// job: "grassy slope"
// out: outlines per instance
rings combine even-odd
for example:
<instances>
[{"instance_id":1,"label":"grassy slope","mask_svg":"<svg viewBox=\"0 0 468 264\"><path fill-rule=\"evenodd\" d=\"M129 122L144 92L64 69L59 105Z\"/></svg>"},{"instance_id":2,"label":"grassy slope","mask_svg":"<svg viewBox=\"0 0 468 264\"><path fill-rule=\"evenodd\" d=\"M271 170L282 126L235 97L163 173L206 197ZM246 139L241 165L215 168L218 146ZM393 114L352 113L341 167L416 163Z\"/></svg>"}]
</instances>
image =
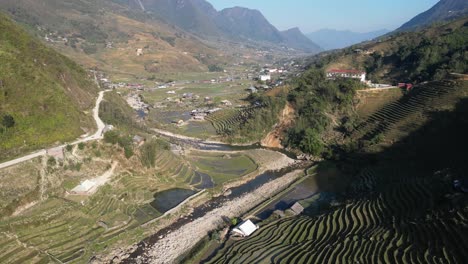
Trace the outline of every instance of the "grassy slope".
<instances>
[{"instance_id":1,"label":"grassy slope","mask_svg":"<svg viewBox=\"0 0 468 264\"><path fill-rule=\"evenodd\" d=\"M96 66L118 78L141 76L147 77L165 72L190 71L194 72L207 71L207 65L219 63L221 58L217 52L192 36L180 30L176 29L137 10L130 10L126 7L109 1L76 1L68 0L64 1L52 0L39 1L31 0L5 0L0 8L10 13L15 20L28 26L32 31L43 37L48 33L57 32L57 36L67 37L69 41L66 45L57 41L52 44L56 49L88 67ZM137 57L135 52L139 48L143 48L144 55ZM107 42L113 42L113 48L104 48ZM199 60L200 54L207 55ZM41 29L36 28L41 25Z\"/></svg>"},{"instance_id":2,"label":"grassy slope","mask_svg":"<svg viewBox=\"0 0 468 264\"><path fill-rule=\"evenodd\" d=\"M0 135L0 160L15 156L25 151L31 150L46 146L58 141L70 141L87 131L91 132L94 126L92 118L89 110L93 107L97 93L97 87L89 78L84 70L72 61L43 45L20 28L4 15L0 14L0 75L3 85L0 89L0 113L13 115L17 125ZM89 111L86 115L84 111Z\"/></svg>"}]
</instances>

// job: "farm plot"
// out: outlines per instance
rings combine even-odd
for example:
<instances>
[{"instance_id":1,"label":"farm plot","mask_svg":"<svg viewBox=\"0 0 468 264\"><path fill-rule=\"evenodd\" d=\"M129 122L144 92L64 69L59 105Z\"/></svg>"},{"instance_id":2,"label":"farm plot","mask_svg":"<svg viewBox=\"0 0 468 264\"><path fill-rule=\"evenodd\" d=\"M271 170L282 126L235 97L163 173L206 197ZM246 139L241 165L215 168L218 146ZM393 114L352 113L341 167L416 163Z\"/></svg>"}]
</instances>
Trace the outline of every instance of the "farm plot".
<instances>
[{"instance_id":1,"label":"farm plot","mask_svg":"<svg viewBox=\"0 0 468 264\"><path fill-rule=\"evenodd\" d=\"M258 166L249 156L241 154L209 154L198 152L194 152L188 157L196 170L202 174L198 174L198 179L205 175L211 178L211 179L215 185L219 185L229 181L235 180L256 170ZM201 178L197 183L203 182Z\"/></svg>"},{"instance_id":2,"label":"farm plot","mask_svg":"<svg viewBox=\"0 0 468 264\"><path fill-rule=\"evenodd\" d=\"M371 140L377 136L383 134L390 138L397 138L405 133L403 132L412 130L423 122L425 117L425 112L438 108L442 108L453 105L453 98L457 98L458 94L457 91L464 91L463 84L447 81L433 82L416 87L408 94L402 98L387 105L367 118L355 129L352 138L357 139Z\"/></svg>"},{"instance_id":3,"label":"farm plot","mask_svg":"<svg viewBox=\"0 0 468 264\"><path fill-rule=\"evenodd\" d=\"M428 115L429 121L393 146L379 153L353 153L349 159L342 161L345 165L353 166L352 182L340 203L327 203L331 208L321 212L310 212L310 216L284 218L262 226L252 237L230 244L219 250L214 257L208 259L206 263L467 263L468 253L466 249L468 233L468 201L464 187L457 187L455 179L465 179L467 168L466 149L467 141L466 136L468 128L465 118L468 110L467 90L458 91L457 86L446 87L452 91L438 91L443 83L438 83L434 90L419 91L417 96L411 96L392 107L396 109L413 106L422 112L437 110L433 115ZM319 203L320 197L310 201L305 211ZM386 111L391 117L400 118L394 111ZM412 100L417 100L412 103L404 104ZM354 174L355 168L360 173Z\"/></svg>"},{"instance_id":4,"label":"farm plot","mask_svg":"<svg viewBox=\"0 0 468 264\"><path fill-rule=\"evenodd\" d=\"M51 263L55 262L72 263L86 263L92 256L116 245L133 243L142 240L145 235L140 226L159 217L173 206L201 189L212 188L224 182L239 178L257 169L256 163L248 156L240 153L228 155L217 153L193 152L180 156L161 146L155 153L155 166L151 168L144 167L136 156L127 161L119 152L115 155L110 154L114 149L98 149L106 153L101 157L111 158L120 165L116 167L113 177L104 185L99 187L96 192L87 196L67 194L67 188L63 184L70 185L70 181L64 180L62 185L48 193L49 198L42 201L37 201L39 195L36 188L38 180L39 161L29 163L23 168L13 168L33 177L14 191L24 190L25 195L32 193L32 200L38 203L34 206L23 210L21 214L0 219L0 263ZM185 192L177 192L169 198L161 199L160 194L168 190L180 190ZM13 194L4 191L4 199L7 203L12 200ZM87 174L90 165L86 163L82 170ZM61 167L56 167L54 173L60 173ZM105 169L107 162L99 162ZM1 190L8 190L7 186Z\"/></svg>"},{"instance_id":5,"label":"farm plot","mask_svg":"<svg viewBox=\"0 0 468 264\"><path fill-rule=\"evenodd\" d=\"M211 122L216 131L220 135L227 135L231 134L238 129L241 124L245 123L248 119L252 117L253 114L256 109L255 107L248 107L240 109L229 109L217 112L208 116L206 119Z\"/></svg>"},{"instance_id":6,"label":"farm plot","mask_svg":"<svg viewBox=\"0 0 468 264\"><path fill-rule=\"evenodd\" d=\"M427 215L434 203L450 190L450 186L430 177L412 177L413 173L404 174L400 173L382 176L374 170L366 170L360 181L355 184L381 191L364 199L358 199L342 206L329 213L313 218L304 216L279 220L262 227L250 238L237 242L221 251L206 263L377 263L464 263L468 258L468 254L464 248L468 233L467 216L467 207L454 213L432 214Z\"/></svg>"}]
</instances>

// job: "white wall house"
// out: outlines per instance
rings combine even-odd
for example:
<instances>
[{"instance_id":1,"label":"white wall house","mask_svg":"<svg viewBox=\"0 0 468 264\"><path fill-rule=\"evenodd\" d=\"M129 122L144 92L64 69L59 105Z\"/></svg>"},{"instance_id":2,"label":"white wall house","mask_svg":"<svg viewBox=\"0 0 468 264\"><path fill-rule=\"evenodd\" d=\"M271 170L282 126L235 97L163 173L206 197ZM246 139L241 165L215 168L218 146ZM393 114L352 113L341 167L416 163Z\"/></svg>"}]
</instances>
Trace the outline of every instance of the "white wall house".
<instances>
[{"instance_id":1,"label":"white wall house","mask_svg":"<svg viewBox=\"0 0 468 264\"><path fill-rule=\"evenodd\" d=\"M355 70L341 70L333 69L328 71L327 72L327 77L330 78L349 78L358 79L362 82L366 82L366 72Z\"/></svg>"},{"instance_id":2,"label":"white wall house","mask_svg":"<svg viewBox=\"0 0 468 264\"><path fill-rule=\"evenodd\" d=\"M253 233L258 229L259 229L258 225L256 225L250 220L246 220L241 223L232 230L232 234L237 236L246 237L250 236Z\"/></svg>"},{"instance_id":3,"label":"white wall house","mask_svg":"<svg viewBox=\"0 0 468 264\"><path fill-rule=\"evenodd\" d=\"M261 81L270 81L271 79L271 75L267 74L265 75L260 75L259 78Z\"/></svg>"}]
</instances>

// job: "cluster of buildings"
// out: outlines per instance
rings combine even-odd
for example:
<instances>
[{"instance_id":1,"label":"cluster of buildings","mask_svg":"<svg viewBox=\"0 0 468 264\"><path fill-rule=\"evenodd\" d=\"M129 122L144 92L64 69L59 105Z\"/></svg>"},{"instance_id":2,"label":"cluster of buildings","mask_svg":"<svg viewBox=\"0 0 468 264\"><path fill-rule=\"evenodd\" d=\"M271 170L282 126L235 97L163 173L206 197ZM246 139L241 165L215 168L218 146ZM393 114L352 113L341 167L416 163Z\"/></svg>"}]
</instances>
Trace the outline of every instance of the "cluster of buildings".
<instances>
[{"instance_id":1,"label":"cluster of buildings","mask_svg":"<svg viewBox=\"0 0 468 264\"><path fill-rule=\"evenodd\" d=\"M207 116L223 109L219 108L202 108L200 109L195 109L191 111L191 115L194 120L204 120L206 116Z\"/></svg>"},{"instance_id":2,"label":"cluster of buildings","mask_svg":"<svg viewBox=\"0 0 468 264\"><path fill-rule=\"evenodd\" d=\"M327 78L331 79L338 78L346 78L357 79L364 83L366 83L366 71L352 70L351 70L331 69L326 72L326 74Z\"/></svg>"}]
</instances>

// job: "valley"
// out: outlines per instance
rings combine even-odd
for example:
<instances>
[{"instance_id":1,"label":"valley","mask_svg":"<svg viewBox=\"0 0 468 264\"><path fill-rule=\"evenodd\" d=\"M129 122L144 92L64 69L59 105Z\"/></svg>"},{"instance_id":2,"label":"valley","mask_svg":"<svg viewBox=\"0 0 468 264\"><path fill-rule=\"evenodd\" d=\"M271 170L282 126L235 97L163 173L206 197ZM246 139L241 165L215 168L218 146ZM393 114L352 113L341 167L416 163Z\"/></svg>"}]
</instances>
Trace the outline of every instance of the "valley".
<instances>
[{"instance_id":1,"label":"valley","mask_svg":"<svg viewBox=\"0 0 468 264\"><path fill-rule=\"evenodd\" d=\"M467 137L468 131L467 4L460 0L443 0L394 31L359 33L348 31L327 31L323 49L302 33L302 28L283 25L277 28L270 21L271 13L244 7L231 7L202 0L105 0L101 1L5 0L0 5L0 263L360 263L465 263L468 259ZM313 35L323 37L321 30Z\"/></svg>"}]
</instances>

